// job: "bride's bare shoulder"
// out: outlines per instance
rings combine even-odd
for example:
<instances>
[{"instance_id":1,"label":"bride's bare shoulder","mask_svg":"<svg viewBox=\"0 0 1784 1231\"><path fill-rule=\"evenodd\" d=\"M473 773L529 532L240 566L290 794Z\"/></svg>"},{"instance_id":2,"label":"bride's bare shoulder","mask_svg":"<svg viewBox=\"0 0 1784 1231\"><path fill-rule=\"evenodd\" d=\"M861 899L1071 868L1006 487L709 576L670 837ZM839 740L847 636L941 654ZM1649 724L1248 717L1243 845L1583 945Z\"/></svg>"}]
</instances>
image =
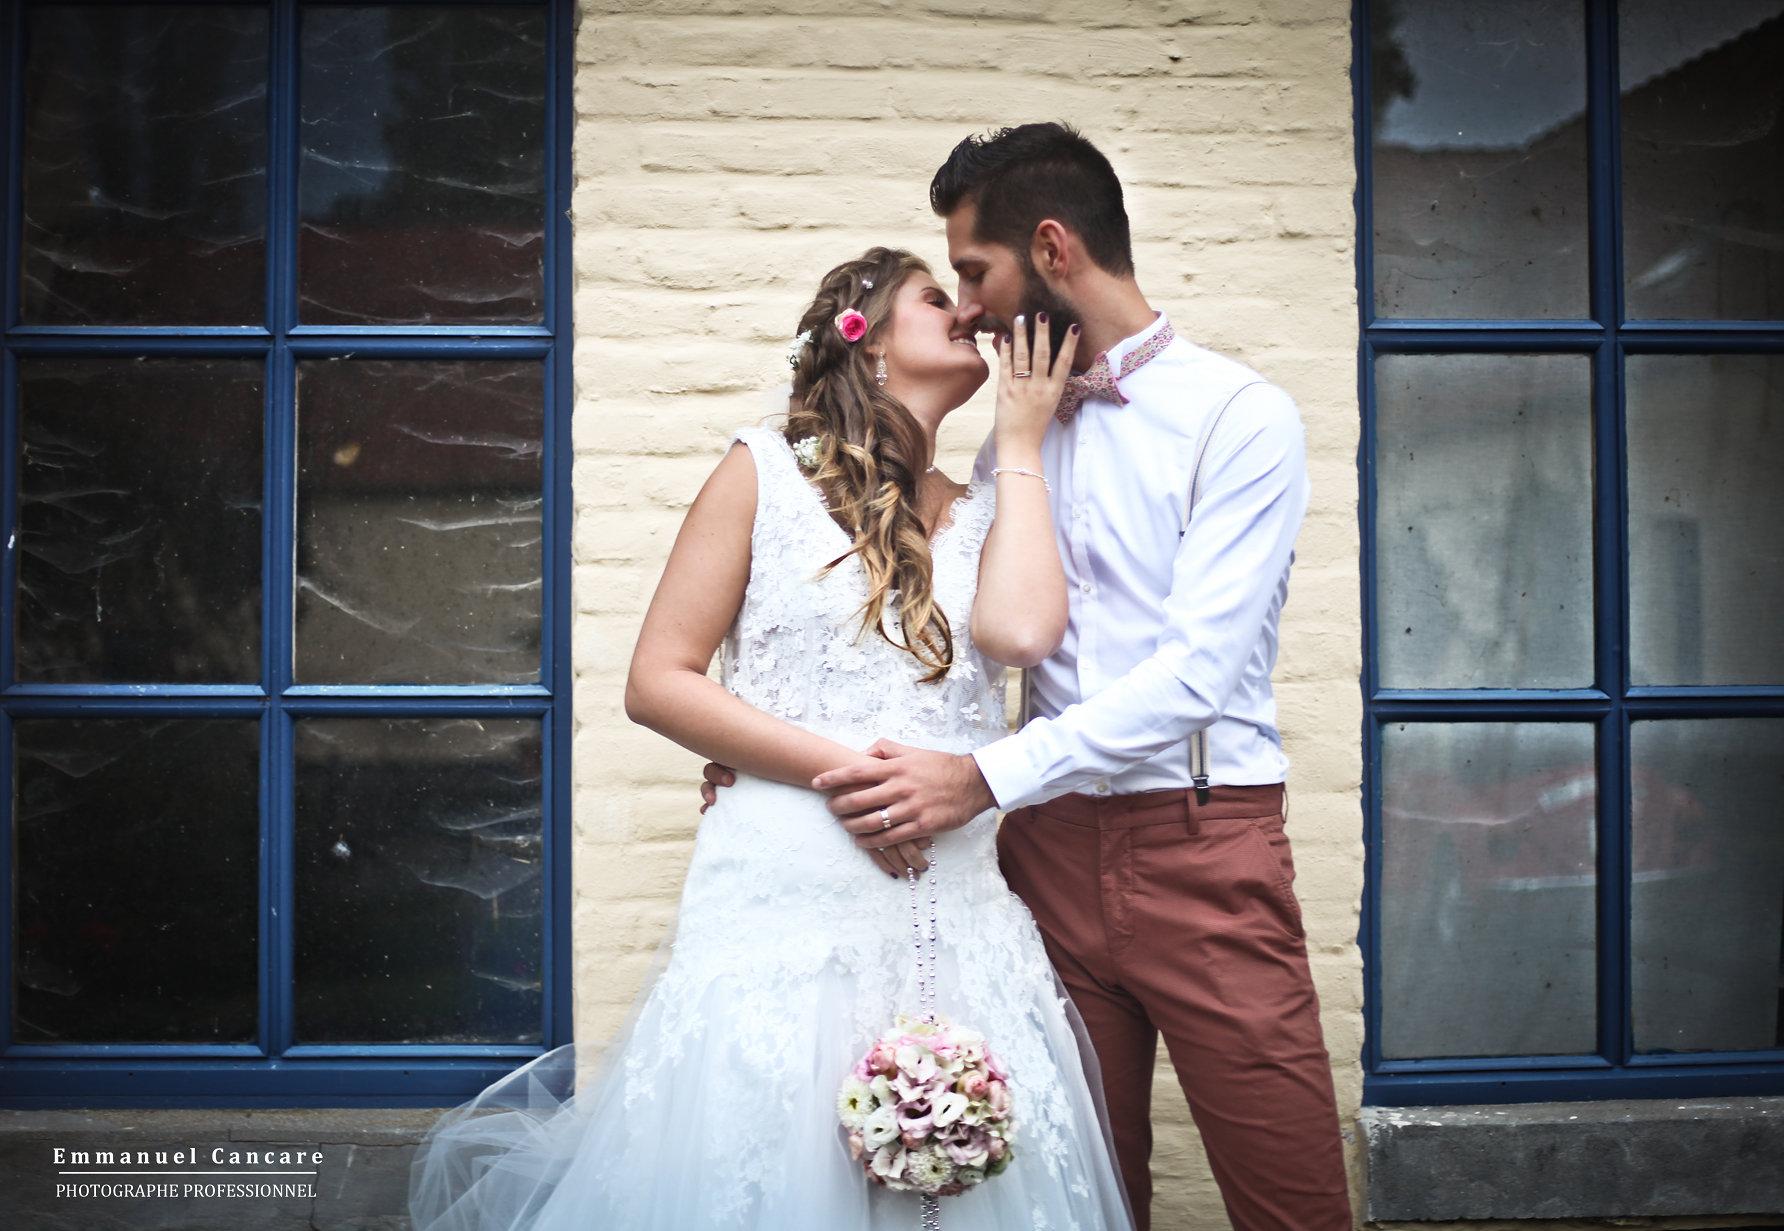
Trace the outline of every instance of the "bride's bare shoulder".
<instances>
[{"instance_id":1,"label":"bride's bare shoulder","mask_svg":"<svg viewBox=\"0 0 1784 1231\"><path fill-rule=\"evenodd\" d=\"M730 525L750 525L754 518L758 488L757 468L749 447L741 439L734 439L708 477L689 510L688 519L717 520Z\"/></svg>"}]
</instances>

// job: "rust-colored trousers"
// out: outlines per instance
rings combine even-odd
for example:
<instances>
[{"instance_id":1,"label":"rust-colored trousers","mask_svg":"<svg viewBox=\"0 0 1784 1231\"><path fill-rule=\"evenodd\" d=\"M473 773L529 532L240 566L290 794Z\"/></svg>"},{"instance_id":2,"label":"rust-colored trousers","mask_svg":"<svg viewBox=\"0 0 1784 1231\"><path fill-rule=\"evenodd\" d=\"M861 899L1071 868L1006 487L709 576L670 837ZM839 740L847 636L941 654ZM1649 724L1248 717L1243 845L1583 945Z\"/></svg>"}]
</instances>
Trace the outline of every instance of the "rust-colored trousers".
<instances>
[{"instance_id":1,"label":"rust-colored trousers","mask_svg":"<svg viewBox=\"0 0 1784 1231\"><path fill-rule=\"evenodd\" d=\"M1162 1034L1236 1231L1350 1231L1352 1221L1332 1079L1308 963L1284 813L1284 786L1212 787L1204 805L1189 790L1103 796L1072 794L1007 815L998 836L1002 873L1036 918L1053 962L1087 1025L1100 1065L1118 1160L1140 1231L1150 1228L1151 1089L1158 1036Z\"/></svg>"}]
</instances>

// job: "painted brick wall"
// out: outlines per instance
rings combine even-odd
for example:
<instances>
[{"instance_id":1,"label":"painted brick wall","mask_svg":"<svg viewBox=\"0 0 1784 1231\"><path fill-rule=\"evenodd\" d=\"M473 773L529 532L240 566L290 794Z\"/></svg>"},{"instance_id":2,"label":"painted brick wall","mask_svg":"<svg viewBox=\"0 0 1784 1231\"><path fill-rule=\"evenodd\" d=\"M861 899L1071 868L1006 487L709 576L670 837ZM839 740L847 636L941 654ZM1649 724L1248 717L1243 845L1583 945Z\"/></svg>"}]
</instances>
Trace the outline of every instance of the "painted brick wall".
<instances>
[{"instance_id":1,"label":"painted brick wall","mask_svg":"<svg viewBox=\"0 0 1784 1231\"><path fill-rule=\"evenodd\" d=\"M1257 0L842 3L837 0L583 0L577 45L575 162L575 924L577 1023L581 1038L604 1039L619 1027L672 921L696 823L698 759L624 719L623 680L641 616L687 504L723 451L732 427L757 419L755 392L785 377L782 350L817 276L875 242L911 247L945 272L945 244L925 201L929 175L965 132L1034 119L1068 119L1109 154L1127 187L1141 286L1187 336L1253 364L1297 398L1308 430L1313 496L1284 617L1277 697L1292 768L1290 831L1347 1136L1360 1098L1361 964L1355 941L1362 880L1353 184L1349 12L1347 0ZM1216 1229L1227 1225L1173 1076L1162 1063L1157 1081L1156 1226ZM991 421L990 387L944 426L942 466L962 478Z\"/></svg>"}]
</instances>

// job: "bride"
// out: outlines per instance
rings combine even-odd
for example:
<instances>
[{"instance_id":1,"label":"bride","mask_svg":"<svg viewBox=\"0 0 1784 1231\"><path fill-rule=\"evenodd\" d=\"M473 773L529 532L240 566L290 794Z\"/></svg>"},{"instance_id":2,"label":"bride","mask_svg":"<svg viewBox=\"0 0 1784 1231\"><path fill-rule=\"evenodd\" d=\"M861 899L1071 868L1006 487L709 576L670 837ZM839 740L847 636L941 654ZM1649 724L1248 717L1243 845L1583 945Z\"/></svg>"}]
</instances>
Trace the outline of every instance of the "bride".
<instances>
[{"instance_id":1,"label":"bride","mask_svg":"<svg viewBox=\"0 0 1784 1231\"><path fill-rule=\"evenodd\" d=\"M415 1231L649 1231L876 1231L919 1227L920 1196L869 1183L839 1120L838 1087L897 1014L920 1009L912 881L921 875L923 930L935 901L934 1006L945 1019L983 1032L1005 1071L1016 1131L1003 1171L940 1203L942 1225L976 1231L1129 1229L1132 1225L1104 1121L1095 1059L1030 915L996 868L994 810L924 843L864 850L809 785L819 773L861 760L877 738L959 754L1004 734L1003 665L1032 665L1062 638L1067 604L1040 467L1040 442L1069 370L1075 335L1050 362L1047 328L1037 328L1032 370L1025 339L1001 343L996 425L1001 475L960 487L932 466L937 427L985 382L988 367L971 338L957 336L953 305L922 261L905 252L877 247L825 275L789 353L793 389L774 409L785 422L742 428L689 510L641 630L627 685L627 715L738 774L701 819L669 955L593 1080L576 1089L574 1043L551 1050L439 1118L416 1152L409 1200ZM706 676L713 654L722 648L722 684Z\"/></svg>"}]
</instances>

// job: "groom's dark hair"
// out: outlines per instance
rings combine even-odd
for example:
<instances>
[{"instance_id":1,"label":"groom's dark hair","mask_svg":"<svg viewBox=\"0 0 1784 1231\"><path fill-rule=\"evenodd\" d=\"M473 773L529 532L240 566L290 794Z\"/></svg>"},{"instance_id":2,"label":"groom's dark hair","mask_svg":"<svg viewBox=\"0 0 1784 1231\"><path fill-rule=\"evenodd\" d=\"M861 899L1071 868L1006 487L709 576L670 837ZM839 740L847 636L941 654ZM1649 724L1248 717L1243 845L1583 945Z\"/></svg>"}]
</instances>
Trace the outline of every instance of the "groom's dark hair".
<instances>
[{"instance_id":1,"label":"groom's dark hair","mask_svg":"<svg viewBox=\"0 0 1784 1231\"><path fill-rule=\"evenodd\" d=\"M1065 224L1079 235L1092 261L1113 275L1131 275L1134 270L1129 226L1120 182L1106 156L1068 124L1048 122L1027 124L963 138L931 180L930 202L935 214L946 217L969 200L977 206L974 238L1012 248L1026 263L1034 228L1048 217Z\"/></svg>"}]
</instances>

